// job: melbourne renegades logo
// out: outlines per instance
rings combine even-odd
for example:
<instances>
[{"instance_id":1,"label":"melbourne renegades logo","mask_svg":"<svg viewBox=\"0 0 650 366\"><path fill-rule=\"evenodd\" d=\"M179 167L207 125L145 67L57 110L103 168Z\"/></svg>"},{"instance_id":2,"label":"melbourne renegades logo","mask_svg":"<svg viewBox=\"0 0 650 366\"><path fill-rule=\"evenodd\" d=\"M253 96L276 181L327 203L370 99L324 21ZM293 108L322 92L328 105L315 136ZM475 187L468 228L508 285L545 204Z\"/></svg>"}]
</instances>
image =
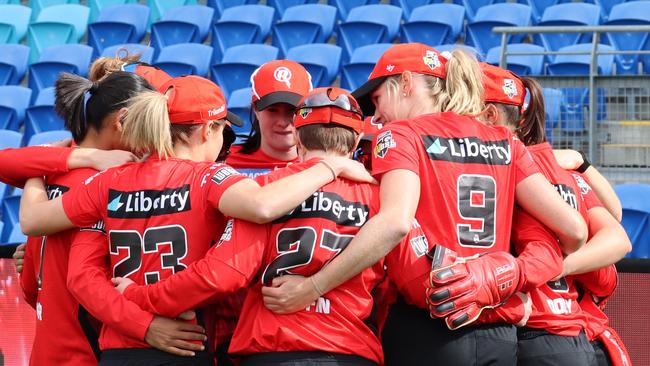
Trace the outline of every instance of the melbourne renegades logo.
<instances>
[{"instance_id":1,"label":"melbourne renegades logo","mask_svg":"<svg viewBox=\"0 0 650 366\"><path fill-rule=\"evenodd\" d=\"M286 67L282 66L277 68L276 68L274 72L274 78L279 82L286 84L288 88L291 88L291 82L292 74L291 70Z\"/></svg>"}]
</instances>

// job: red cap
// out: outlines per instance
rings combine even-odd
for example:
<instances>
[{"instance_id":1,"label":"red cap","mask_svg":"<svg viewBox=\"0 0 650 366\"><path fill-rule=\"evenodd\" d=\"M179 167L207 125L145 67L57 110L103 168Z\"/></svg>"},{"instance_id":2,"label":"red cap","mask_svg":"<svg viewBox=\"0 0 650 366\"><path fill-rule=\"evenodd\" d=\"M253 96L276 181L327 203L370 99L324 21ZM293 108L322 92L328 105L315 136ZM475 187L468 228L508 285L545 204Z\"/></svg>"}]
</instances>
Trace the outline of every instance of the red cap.
<instances>
[{"instance_id":1,"label":"red cap","mask_svg":"<svg viewBox=\"0 0 650 366\"><path fill-rule=\"evenodd\" d=\"M252 100L258 110L262 110L273 104L280 103L286 103L296 107L303 96L312 90L311 76L303 66L293 61L287 60L275 60L266 63L261 66L251 75L252 94Z\"/></svg>"},{"instance_id":2,"label":"red cap","mask_svg":"<svg viewBox=\"0 0 650 366\"><path fill-rule=\"evenodd\" d=\"M154 66L141 62L134 62L136 63L126 64L122 66L122 70L134 73L142 77L158 91L162 91L162 86L173 78L164 71Z\"/></svg>"},{"instance_id":3,"label":"red cap","mask_svg":"<svg viewBox=\"0 0 650 366\"><path fill-rule=\"evenodd\" d=\"M358 105L356 101L349 92L339 88L333 87L319 88L315 89L306 95L300 102L294 118L294 126L297 128L311 124L335 124L352 129L359 134L363 131L363 120L361 115L351 110L347 110L335 105L334 102L342 95L348 99L353 108L358 110ZM327 95L332 103L331 105L309 107L304 104L311 97L319 94L323 94Z\"/></svg>"},{"instance_id":4,"label":"red cap","mask_svg":"<svg viewBox=\"0 0 650 366\"><path fill-rule=\"evenodd\" d=\"M370 116L365 118L363 124L363 132L364 134L363 139L372 140L375 134L382 128L383 128L383 124L374 122L374 116Z\"/></svg>"},{"instance_id":5,"label":"red cap","mask_svg":"<svg viewBox=\"0 0 650 366\"><path fill-rule=\"evenodd\" d=\"M481 67L483 72L483 83L485 92L484 95L485 102L492 102L519 106L523 106L525 97L525 88L520 78L512 72L486 63L481 63Z\"/></svg>"},{"instance_id":6,"label":"red cap","mask_svg":"<svg viewBox=\"0 0 650 366\"><path fill-rule=\"evenodd\" d=\"M161 90L168 95L168 103L169 117L172 124L199 124L221 119L226 119L231 123L241 127L243 123L241 119L235 115L227 111L226 100L221 90L216 84L209 80L202 77L190 75L174 78L170 80L161 87Z\"/></svg>"},{"instance_id":7,"label":"red cap","mask_svg":"<svg viewBox=\"0 0 650 366\"><path fill-rule=\"evenodd\" d=\"M438 51L431 47L420 43L404 43L393 46L384 52L377 62L366 83L354 91L352 94L359 102L365 115L374 115L375 109L370 97L371 93L384 82L388 76L399 75L406 71L435 76L444 79L446 78L446 71L445 66L447 59L441 55Z\"/></svg>"}]
</instances>

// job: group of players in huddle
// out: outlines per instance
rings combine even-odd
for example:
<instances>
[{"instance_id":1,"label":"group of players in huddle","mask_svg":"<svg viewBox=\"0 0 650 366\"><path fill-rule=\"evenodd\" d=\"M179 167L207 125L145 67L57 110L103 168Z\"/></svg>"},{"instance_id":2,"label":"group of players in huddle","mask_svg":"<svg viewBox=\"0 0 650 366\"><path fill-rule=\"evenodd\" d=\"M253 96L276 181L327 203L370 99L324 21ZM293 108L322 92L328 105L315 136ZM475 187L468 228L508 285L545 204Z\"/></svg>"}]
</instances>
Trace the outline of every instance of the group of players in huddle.
<instances>
[{"instance_id":1,"label":"group of players in huddle","mask_svg":"<svg viewBox=\"0 0 650 366\"><path fill-rule=\"evenodd\" d=\"M64 73L56 83L56 109L75 139L71 147L62 143L0 151L0 180L23 188L19 223L29 239L16 255L26 300L36 309L37 326L31 365L380 365L631 365L627 351L602 310L618 283L614 264L632 248L620 223L621 205L611 187L583 155L574 151L553 151L545 136L544 101L536 81L478 61L460 49L445 55L423 44L409 43L393 46L380 57L366 84L351 93L335 87L313 89L308 71L293 61L279 60L263 64L251 77L253 131L242 145L231 145L242 121L227 110L225 95L215 83L197 76L172 77L133 58L100 58L91 68L88 79Z\"/></svg>"}]
</instances>

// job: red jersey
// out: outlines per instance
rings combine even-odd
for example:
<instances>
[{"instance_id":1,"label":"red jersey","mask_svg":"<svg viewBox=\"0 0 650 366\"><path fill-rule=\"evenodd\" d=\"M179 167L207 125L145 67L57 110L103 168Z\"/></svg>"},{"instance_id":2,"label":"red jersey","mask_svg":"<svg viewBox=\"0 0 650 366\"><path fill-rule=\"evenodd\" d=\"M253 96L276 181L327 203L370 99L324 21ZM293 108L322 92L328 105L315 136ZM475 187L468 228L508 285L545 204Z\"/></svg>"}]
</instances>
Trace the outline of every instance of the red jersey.
<instances>
[{"instance_id":1,"label":"red jersey","mask_svg":"<svg viewBox=\"0 0 650 366\"><path fill-rule=\"evenodd\" d=\"M239 220L231 221L217 246L209 251L205 259L195 263L186 270L153 286L141 287L129 286L123 295L142 307L163 315L174 316L194 306L216 300L243 287L250 285L242 313L229 349L230 353L244 355L264 352L315 351L357 355L382 364L383 354L377 337L364 322L370 317L372 308L371 290L383 279L383 263L379 262L323 296L304 310L291 314L278 316L264 306L261 293L261 285L270 283L274 277L291 273L306 276L316 273L346 247L361 227L378 208L378 186L356 183L343 179L338 179L326 185L286 215L267 225L257 225ZM315 160L295 164L266 176L267 183L308 168L314 164ZM177 293L184 294L180 302Z\"/></svg>"},{"instance_id":2,"label":"red jersey","mask_svg":"<svg viewBox=\"0 0 650 366\"><path fill-rule=\"evenodd\" d=\"M152 157L143 163L131 163L99 173L63 196L63 207L70 220L77 226L88 225L100 219L104 221L109 243L105 251L110 252L111 276L127 277L139 284L148 284L156 282L186 268L192 262L203 257L215 238L214 230L222 230L226 220L218 210L219 200L227 188L244 178L232 168L222 164L210 163L198 163L186 160L171 158L167 160ZM103 349L116 348L149 348L145 342L123 333L111 326L104 326L99 340Z\"/></svg>"},{"instance_id":3,"label":"red jersey","mask_svg":"<svg viewBox=\"0 0 650 366\"><path fill-rule=\"evenodd\" d=\"M397 169L407 169L419 175L421 183L420 199L415 216L429 241L433 243L439 243L455 251L461 256L470 256L474 254L493 251L509 251L509 246L515 187L523 179L537 172L537 168L522 143L505 128L485 126L474 119L448 112L420 116L410 120L393 122L387 125L375 136L373 155L373 175L379 177L384 173Z\"/></svg>"},{"instance_id":4,"label":"red jersey","mask_svg":"<svg viewBox=\"0 0 650 366\"><path fill-rule=\"evenodd\" d=\"M261 175L267 174L272 171L279 168L283 168L290 164L300 162L298 157L289 161L284 161L273 158L263 152L261 148L259 148L251 154L246 154L241 152L243 145L234 145L230 148L231 152L226 159L225 163L236 169L241 173L251 178L255 178Z\"/></svg>"},{"instance_id":5,"label":"red jersey","mask_svg":"<svg viewBox=\"0 0 650 366\"><path fill-rule=\"evenodd\" d=\"M586 328L585 316L578 303L578 294L573 275L553 281L550 281L529 292L533 306L533 310L526 327L544 329L551 333L564 336L577 336L581 330ZM563 199L572 207L580 212L584 219L588 220L587 213L589 209L601 205L594 192L581 175L568 172L561 168L554 157L550 144L544 143L528 147L541 171L554 186ZM524 253L541 242L556 244L558 239L550 230L529 216L520 212L515 218L515 225L513 229L513 243L517 253ZM560 254L558 246L556 254Z\"/></svg>"}]
</instances>

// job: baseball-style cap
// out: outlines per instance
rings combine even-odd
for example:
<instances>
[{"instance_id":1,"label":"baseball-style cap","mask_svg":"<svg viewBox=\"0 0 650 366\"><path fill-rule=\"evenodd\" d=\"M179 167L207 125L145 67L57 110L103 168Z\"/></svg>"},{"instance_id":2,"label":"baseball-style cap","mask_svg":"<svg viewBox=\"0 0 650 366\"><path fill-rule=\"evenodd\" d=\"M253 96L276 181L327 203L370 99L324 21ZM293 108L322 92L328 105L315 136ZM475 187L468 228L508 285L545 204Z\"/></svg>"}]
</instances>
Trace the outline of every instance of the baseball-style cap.
<instances>
[{"instance_id":1,"label":"baseball-style cap","mask_svg":"<svg viewBox=\"0 0 650 366\"><path fill-rule=\"evenodd\" d=\"M143 62L135 62L126 64L121 67L122 71L132 72L142 77L158 91L162 91L162 86L166 83L172 79L172 77L164 71L157 67L148 64Z\"/></svg>"},{"instance_id":2,"label":"baseball-style cap","mask_svg":"<svg viewBox=\"0 0 650 366\"><path fill-rule=\"evenodd\" d=\"M364 134L362 139L367 140L372 140L374 136L383 126L383 124L374 122L374 116L369 116L364 119L363 126L363 132Z\"/></svg>"},{"instance_id":3,"label":"baseball-style cap","mask_svg":"<svg viewBox=\"0 0 650 366\"><path fill-rule=\"evenodd\" d=\"M483 74L484 96L485 102L489 102L506 104L518 106L523 106L526 92L522 81L517 75L510 71L485 63L480 63Z\"/></svg>"},{"instance_id":4,"label":"baseball-style cap","mask_svg":"<svg viewBox=\"0 0 650 366\"><path fill-rule=\"evenodd\" d=\"M168 94L168 105L169 117L172 124L199 124L221 119L225 119L229 122L237 126L243 126L242 120L234 114L227 111L226 100L221 90L216 84L209 80L202 77L190 75L174 78L170 80L161 87L161 92Z\"/></svg>"},{"instance_id":5,"label":"baseball-style cap","mask_svg":"<svg viewBox=\"0 0 650 366\"><path fill-rule=\"evenodd\" d=\"M363 119L360 108L357 102L350 93L342 89L333 87L315 89L305 96L299 103L294 119L294 126L297 128L311 124L335 124L350 128L359 133L363 132Z\"/></svg>"},{"instance_id":6,"label":"baseball-style cap","mask_svg":"<svg viewBox=\"0 0 650 366\"><path fill-rule=\"evenodd\" d=\"M444 79L446 78L446 71L445 66L447 59L441 55L438 51L431 47L420 43L405 43L395 45L385 51L377 62L369 77L367 82L351 93L359 103L365 115L374 115L375 108L370 97L372 92L384 82L389 76L402 74L405 71L435 76Z\"/></svg>"},{"instance_id":7,"label":"baseball-style cap","mask_svg":"<svg viewBox=\"0 0 650 366\"><path fill-rule=\"evenodd\" d=\"M299 102L306 94L312 90L311 76L303 66L293 61L287 60L275 60L263 64L251 74L252 96L252 100L258 110L262 110L276 103L287 103L297 108Z\"/></svg>"}]
</instances>

